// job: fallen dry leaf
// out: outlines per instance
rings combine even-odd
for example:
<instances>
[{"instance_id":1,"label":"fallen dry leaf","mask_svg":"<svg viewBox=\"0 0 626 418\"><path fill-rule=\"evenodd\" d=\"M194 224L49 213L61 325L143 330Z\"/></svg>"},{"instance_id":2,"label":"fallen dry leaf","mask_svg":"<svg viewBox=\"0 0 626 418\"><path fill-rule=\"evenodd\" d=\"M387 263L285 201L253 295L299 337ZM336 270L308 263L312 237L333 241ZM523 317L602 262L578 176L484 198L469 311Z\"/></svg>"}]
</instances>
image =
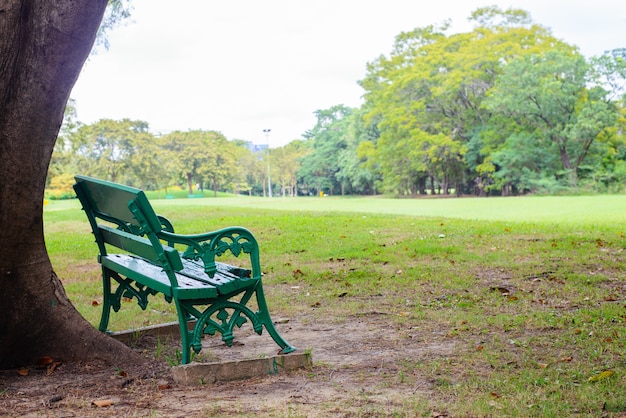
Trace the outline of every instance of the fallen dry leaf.
<instances>
[{"instance_id":1,"label":"fallen dry leaf","mask_svg":"<svg viewBox=\"0 0 626 418\"><path fill-rule=\"evenodd\" d=\"M54 362L53 358L46 356L39 358L36 363L36 365L41 366L47 366L53 363Z\"/></svg>"},{"instance_id":2,"label":"fallen dry leaf","mask_svg":"<svg viewBox=\"0 0 626 418\"><path fill-rule=\"evenodd\" d=\"M26 376L29 375L29 369L25 368L22 368L17 370L17 373L22 376Z\"/></svg>"},{"instance_id":3,"label":"fallen dry leaf","mask_svg":"<svg viewBox=\"0 0 626 418\"><path fill-rule=\"evenodd\" d=\"M592 376L587 381L593 383L605 380L611 377L615 374L615 372L611 370L606 370L596 375Z\"/></svg>"},{"instance_id":4,"label":"fallen dry leaf","mask_svg":"<svg viewBox=\"0 0 626 418\"><path fill-rule=\"evenodd\" d=\"M498 291L503 296L508 296L512 294L512 290L506 287L502 286L493 286L495 287L491 287L491 291Z\"/></svg>"},{"instance_id":5,"label":"fallen dry leaf","mask_svg":"<svg viewBox=\"0 0 626 418\"><path fill-rule=\"evenodd\" d=\"M114 400L108 399L105 400L97 400L92 402L92 404L100 408L104 407L108 407L112 405Z\"/></svg>"},{"instance_id":6,"label":"fallen dry leaf","mask_svg":"<svg viewBox=\"0 0 626 418\"><path fill-rule=\"evenodd\" d=\"M62 364L60 361L55 361L57 362L53 362L47 369L46 373L48 376L52 374L56 369L58 366Z\"/></svg>"}]
</instances>

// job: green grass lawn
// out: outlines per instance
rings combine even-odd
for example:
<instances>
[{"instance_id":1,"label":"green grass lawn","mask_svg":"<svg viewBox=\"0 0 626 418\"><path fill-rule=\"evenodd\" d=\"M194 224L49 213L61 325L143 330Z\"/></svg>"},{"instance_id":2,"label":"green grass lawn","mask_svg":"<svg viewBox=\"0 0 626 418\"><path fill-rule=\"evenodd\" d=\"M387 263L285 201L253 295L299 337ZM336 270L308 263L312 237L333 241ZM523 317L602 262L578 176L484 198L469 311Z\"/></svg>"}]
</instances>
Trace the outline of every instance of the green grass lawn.
<instances>
[{"instance_id":1,"label":"green grass lawn","mask_svg":"<svg viewBox=\"0 0 626 418\"><path fill-rule=\"evenodd\" d=\"M240 197L223 197L213 198L211 193L204 192L205 198L197 199L188 199L181 195L174 199L164 199L165 193L149 192L148 196L156 207L184 207L188 208L201 207L260 208L258 209L327 212L345 212L432 217L513 222L520 223L524 222L585 227L626 225L626 195L568 196L529 196L505 198L496 197L484 198L453 198L393 199L378 197L352 197L348 198L334 197L280 198ZM78 203L75 199L67 201L50 201L45 210L51 211L77 207Z\"/></svg>"},{"instance_id":2,"label":"green grass lawn","mask_svg":"<svg viewBox=\"0 0 626 418\"><path fill-rule=\"evenodd\" d=\"M453 199L317 198L242 198L166 199L152 201L158 212L172 219L179 233L199 232L237 224L251 229L260 242L265 286L273 314L295 316L305 313L310 317L342 324L360 312L383 311L389 314L389 325L399 330L418 327L423 337L455 340L455 355L413 362L401 378L391 376L388 384L409 386L424 378L434 382L435 406L453 416L618 416L626 412L626 288L624 254L626 243L626 196L581 196L573 197L469 198ZM95 260L95 248L87 223L76 201L54 201L45 206L46 240L53 264L75 306L94 324L99 319L100 272ZM170 306L157 297L145 313L136 314L130 302L112 320L117 330L175 319ZM302 290L294 297L293 286Z\"/></svg>"}]
</instances>

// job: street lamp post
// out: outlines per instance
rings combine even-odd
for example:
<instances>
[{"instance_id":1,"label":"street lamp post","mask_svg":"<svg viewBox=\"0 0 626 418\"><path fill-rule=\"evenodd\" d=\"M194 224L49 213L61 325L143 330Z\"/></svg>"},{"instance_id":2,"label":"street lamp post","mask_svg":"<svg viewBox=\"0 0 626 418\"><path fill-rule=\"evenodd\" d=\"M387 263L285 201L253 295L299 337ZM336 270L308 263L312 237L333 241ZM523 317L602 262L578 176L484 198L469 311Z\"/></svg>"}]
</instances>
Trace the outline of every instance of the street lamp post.
<instances>
[{"instance_id":1,"label":"street lamp post","mask_svg":"<svg viewBox=\"0 0 626 418\"><path fill-rule=\"evenodd\" d=\"M267 167L268 175L268 195L270 199L272 196L272 191L270 175L270 168L271 170L270 163L270 155L269 138L269 134L271 131L271 129L263 129L264 134L265 132L267 143L267 161L268 169Z\"/></svg>"}]
</instances>

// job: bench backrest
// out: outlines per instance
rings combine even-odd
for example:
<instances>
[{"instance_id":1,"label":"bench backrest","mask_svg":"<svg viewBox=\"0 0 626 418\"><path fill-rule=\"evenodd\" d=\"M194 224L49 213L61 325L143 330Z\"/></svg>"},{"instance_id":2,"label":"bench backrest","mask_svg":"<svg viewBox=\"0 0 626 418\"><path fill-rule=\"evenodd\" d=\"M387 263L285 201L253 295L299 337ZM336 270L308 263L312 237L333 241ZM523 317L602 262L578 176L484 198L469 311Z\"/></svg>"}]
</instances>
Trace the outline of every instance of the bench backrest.
<instances>
[{"instance_id":1,"label":"bench backrest","mask_svg":"<svg viewBox=\"0 0 626 418\"><path fill-rule=\"evenodd\" d=\"M76 181L74 189L89 220L99 248L101 257L107 255L107 244L144 258L162 266L170 278L172 286L177 286L174 271L182 270L182 263L177 250L162 243L156 235L163 229L162 220L157 216L143 191L139 189L107 181L84 176L75 176ZM101 224L102 220L110 224Z\"/></svg>"}]
</instances>

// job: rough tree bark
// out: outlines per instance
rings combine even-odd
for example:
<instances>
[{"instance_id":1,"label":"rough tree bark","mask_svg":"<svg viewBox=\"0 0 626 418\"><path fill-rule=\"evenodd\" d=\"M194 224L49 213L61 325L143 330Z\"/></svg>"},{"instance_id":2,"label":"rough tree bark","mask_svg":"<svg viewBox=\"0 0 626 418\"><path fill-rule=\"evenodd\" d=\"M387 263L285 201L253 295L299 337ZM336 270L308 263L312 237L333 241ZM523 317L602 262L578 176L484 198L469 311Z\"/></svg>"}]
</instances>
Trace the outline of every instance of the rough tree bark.
<instances>
[{"instance_id":1,"label":"rough tree bark","mask_svg":"<svg viewBox=\"0 0 626 418\"><path fill-rule=\"evenodd\" d=\"M64 109L72 88L91 49L108 0L0 0L0 368L29 364L44 355L69 361L99 359L113 361L122 351L131 358L136 358L130 349L96 330L72 306L52 268L45 246L43 230L43 199L46 175L54 145L63 117Z\"/></svg>"}]
</instances>

